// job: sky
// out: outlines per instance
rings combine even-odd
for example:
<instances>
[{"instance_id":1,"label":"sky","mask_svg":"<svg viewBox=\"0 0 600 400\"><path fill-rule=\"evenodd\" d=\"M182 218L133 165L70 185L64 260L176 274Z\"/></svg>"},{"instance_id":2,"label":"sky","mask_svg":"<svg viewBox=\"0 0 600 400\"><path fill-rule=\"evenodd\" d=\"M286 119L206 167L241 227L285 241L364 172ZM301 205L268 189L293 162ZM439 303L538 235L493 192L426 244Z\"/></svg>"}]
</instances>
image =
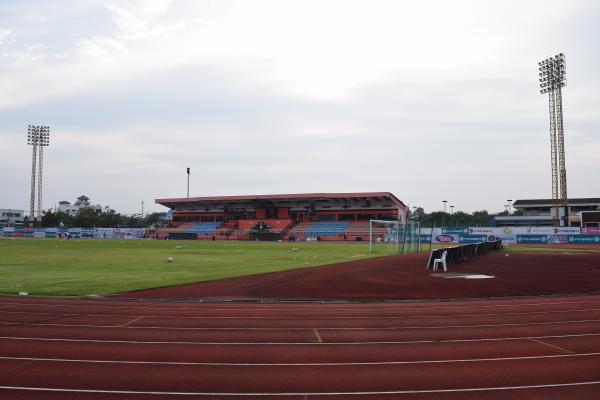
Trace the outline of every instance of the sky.
<instances>
[{"instance_id":1,"label":"sky","mask_svg":"<svg viewBox=\"0 0 600 400\"><path fill-rule=\"evenodd\" d=\"M537 62L560 52L566 54L568 84L563 90L566 161L569 197L600 197L600 23L600 3L593 1L502 1L264 0L242 1L210 0L35 0L1 1L0 9L0 208L28 209L31 173L31 147L25 143L28 123L51 126L50 146L45 149L43 207L48 210L62 200L73 201L82 194L121 213L140 212L142 200L145 212L167 210L154 202L155 198L186 197L186 167L191 167L190 196L295 193L389 191L409 205L423 207L427 212L440 210L444 199L457 210L503 212L507 199L551 198L550 148L547 95L539 94Z\"/></svg>"}]
</instances>

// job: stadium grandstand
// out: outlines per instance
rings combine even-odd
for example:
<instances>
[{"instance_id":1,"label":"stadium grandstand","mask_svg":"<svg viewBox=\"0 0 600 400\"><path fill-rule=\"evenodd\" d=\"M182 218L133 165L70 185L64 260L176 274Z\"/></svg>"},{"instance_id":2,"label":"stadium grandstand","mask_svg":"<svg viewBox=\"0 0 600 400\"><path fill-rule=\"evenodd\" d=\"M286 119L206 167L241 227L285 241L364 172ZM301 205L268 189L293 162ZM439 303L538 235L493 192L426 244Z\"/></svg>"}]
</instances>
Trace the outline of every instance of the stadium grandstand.
<instances>
[{"instance_id":1,"label":"stadium grandstand","mask_svg":"<svg viewBox=\"0 0 600 400\"><path fill-rule=\"evenodd\" d=\"M369 220L404 220L408 211L407 206L390 192L368 192L366 193L328 193L228 196L177 198L156 199L155 202L171 209L172 215L172 222L169 227L161 228L152 234L157 238L186 239L239 240L308 240L331 241L352 240L357 241L369 239Z\"/></svg>"}]
</instances>

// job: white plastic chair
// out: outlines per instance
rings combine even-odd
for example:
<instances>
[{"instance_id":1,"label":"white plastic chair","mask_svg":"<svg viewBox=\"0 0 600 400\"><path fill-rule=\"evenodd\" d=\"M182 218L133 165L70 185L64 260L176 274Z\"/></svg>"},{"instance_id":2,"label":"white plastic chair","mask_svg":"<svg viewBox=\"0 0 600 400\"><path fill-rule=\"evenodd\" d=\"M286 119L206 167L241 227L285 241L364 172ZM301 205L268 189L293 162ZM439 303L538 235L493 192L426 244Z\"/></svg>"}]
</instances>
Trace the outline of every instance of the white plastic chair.
<instances>
[{"instance_id":1,"label":"white plastic chair","mask_svg":"<svg viewBox=\"0 0 600 400\"><path fill-rule=\"evenodd\" d=\"M437 271L438 267L438 264L441 264L443 266L443 270L446 271L447 271L447 251L444 251L442 254L441 258L435 259L434 258L433 267L433 271Z\"/></svg>"}]
</instances>

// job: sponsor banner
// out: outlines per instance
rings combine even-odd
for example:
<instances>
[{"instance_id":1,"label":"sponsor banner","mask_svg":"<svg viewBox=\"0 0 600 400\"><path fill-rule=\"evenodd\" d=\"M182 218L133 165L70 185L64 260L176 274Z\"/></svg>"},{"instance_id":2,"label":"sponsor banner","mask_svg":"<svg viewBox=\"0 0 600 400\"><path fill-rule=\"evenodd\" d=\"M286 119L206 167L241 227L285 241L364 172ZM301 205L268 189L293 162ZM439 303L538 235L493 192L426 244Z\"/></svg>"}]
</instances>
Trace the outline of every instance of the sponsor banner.
<instances>
[{"instance_id":1,"label":"sponsor banner","mask_svg":"<svg viewBox=\"0 0 600 400\"><path fill-rule=\"evenodd\" d=\"M469 228L468 231L469 234L482 234L493 235L497 235L501 232L499 228L495 228L491 227L483 228L480 227L476 228Z\"/></svg>"},{"instance_id":2,"label":"sponsor banner","mask_svg":"<svg viewBox=\"0 0 600 400\"><path fill-rule=\"evenodd\" d=\"M534 234L531 234L527 235L517 235L517 240L516 240L518 244L547 244L548 242L548 236L546 235Z\"/></svg>"},{"instance_id":3,"label":"sponsor banner","mask_svg":"<svg viewBox=\"0 0 600 400\"><path fill-rule=\"evenodd\" d=\"M94 229L92 228L81 228L81 238L94 238Z\"/></svg>"},{"instance_id":4,"label":"sponsor banner","mask_svg":"<svg viewBox=\"0 0 600 400\"><path fill-rule=\"evenodd\" d=\"M485 235L460 235L459 238L459 243L466 243L464 244L471 243L475 243L486 242L489 238Z\"/></svg>"},{"instance_id":5,"label":"sponsor banner","mask_svg":"<svg viewBox=\"0 0 600 400\"><path fill-rule=\"evenodd\" d=\"M440 234L434 237L434 243L447 243L445 244L452 243L458 243L458 236L446 234Z\"/></svg>"},{"instance_id":6,"label":"sponsor banner","mask_svg":"<svg viewBox=\"0 0 600 400\"><path fill-rule=\"evenodd\" d=\"M580 227L519 227L512 229L521 234L527 235L531 234L554 235L575 235L580 234Z\"/></svg>"},{"instance_id":7,"label":"sponsor banner","mask_svg":"<svg viewBox=\"0 0 600 400\"><path fill-rule=\"evenodd\" d=\"M58 229L56 228L46 228L45 231L45 237L48 238L57 238L58 236Z\"/></svg>"},{"instance_id":8,"label":"sponsor banner","mask_svg":"<svg viewBox=\"0 0 600 400\"><path fill-rule=\"evenodd\" d=\"M13 227L7 227L3 228L3 231L6 232L14 232L15 230L15 228Z\"/></svg>"},{"instance_id":9,"label":"sponsor banner","mask_svg":"<svg viewBox=\"0 0 600 400\"><path fill-rule=\"evenodd\" d=\"M70 233L71 238L77 238L77 239L81 238L81 234L82 232L81 228L71 228L69 229L68 230L69 235Z\"/></svg>"},{"instance_id":10,"label":"sponsor banner","mask_svg":"<svg viewBox=\"0 0 600 400\"><path fill-rule=\"evenodd\" d=\"M421 234L420 237L421 244L426 243L430 243L431 239L431 235L429 234Z\"/></svg>"},{"instance_id":11,"label":"sponsor banner","mask_svg":"<svg viewBox=\"0 0 600 400\"><path fill-rule=\"evenodd\" d=\"M554 227L553 230L553 234L558 235L578 235L581 233L581 229L578 227Z\"/></svg>"},{"instance_id":12,"label":"sponsor banner","mask_svg":"<svg viewBox=\"0 0 600 400\"><path fill-rule=\"evenodd\" d=\"M33 233L33 237L36 238L45 238L45 230L41 229L43 230L35 230Z\"/></svg>"},{"instance_id":13,"label":"sponsor banner","mask_svg":"<svg viewBox=\"0 0 600 400\"><path fill-rule=\"evenodd\" d=\"M497 237L499 238L497 239L503 240L501 241L505 244L516 244L517 242L516 235L506 236L508 235L501 235Z\"/></svg>"},{"instance_id":14,"label":"sponsor banner","mask_svg":"<svg viewBox=\"0 0 600 400\"><path fill-rule=\"evenodd\" d=\"M469 232L469 228L442 228L442 234L468 234Z\"/></svg>"},{"instance_id":15,"label":"sponsor banner","mask_svg":"<svg viewBox=\"0 0 600 400\"><path fill-rule=\"evenodd\" d=\"M95 228L94 231L94 236L95 238L104 239L112 239L115 237L113 228Z\"/></svg>"},{"instance_id":16,"label":"sponsor banner","mask_svg":"<svg viewBox=\"0 0 600 400\"><path fill-rule=\"evenodd\" d=\"M584 228L581 228L581 233L584 234L600 234L600 227L588 227Z\"/></svg>"},{"instance_id":17,"label":"sponsor banner","mask_svg":"<svg viewBox=\"0 0 600 400\"><path fill-rule=\"evenodd\" d=\"M574 244L600 244L600 235L572 235L568 237L568 239L569 243Z\"/></svg>"},{"instance_id":18,"label":"sponsor banner","mask_svg":"<svg viewBox=\"0 0 600 400\"><path fill-rule=\"evenodd\" d=\"M569 235L549 235L548 238L548 244L568 244L569 242Z\"/></svg>"}]
</instances>

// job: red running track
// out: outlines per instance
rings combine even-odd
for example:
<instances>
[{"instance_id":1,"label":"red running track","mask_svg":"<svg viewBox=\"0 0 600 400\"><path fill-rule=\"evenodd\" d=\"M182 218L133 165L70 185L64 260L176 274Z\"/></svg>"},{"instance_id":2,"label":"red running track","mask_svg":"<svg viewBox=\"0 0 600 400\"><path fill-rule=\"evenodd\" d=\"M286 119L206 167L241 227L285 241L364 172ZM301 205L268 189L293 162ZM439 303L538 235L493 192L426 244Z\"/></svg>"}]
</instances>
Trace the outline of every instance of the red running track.
<instances>
[{"instance_id":1,"label":"red running track","mask_svg":"<svg viewBox=\"0 0 600 400\"><path fill-rule=\"evenodd\" d=\"M348 304L220 304L110 300L79 300L15 297L0 297L0 399L259 399L495 399L518 398L536 399L597 398L600 391L600 295L566 297L460 301Z\"/></svg>"},{"instance_id":2,"label":"red running track","mask_svg":"<svg viewBox=\"0 0 600 400\"><path fill-rule=\"evenodd\" d=\"M446 299L591 293L600 293L600 253L512 253L508 256L502 253L493 253L451 266L450 272L492 275L494 279L473 280L467 279L447 279L433 276L425 268L428 254L412 254L357 261L326 266L178 286L124 293L114 297L158 299L242 298L284 299L365 300Z\"/></svg>"}]
</instances>

